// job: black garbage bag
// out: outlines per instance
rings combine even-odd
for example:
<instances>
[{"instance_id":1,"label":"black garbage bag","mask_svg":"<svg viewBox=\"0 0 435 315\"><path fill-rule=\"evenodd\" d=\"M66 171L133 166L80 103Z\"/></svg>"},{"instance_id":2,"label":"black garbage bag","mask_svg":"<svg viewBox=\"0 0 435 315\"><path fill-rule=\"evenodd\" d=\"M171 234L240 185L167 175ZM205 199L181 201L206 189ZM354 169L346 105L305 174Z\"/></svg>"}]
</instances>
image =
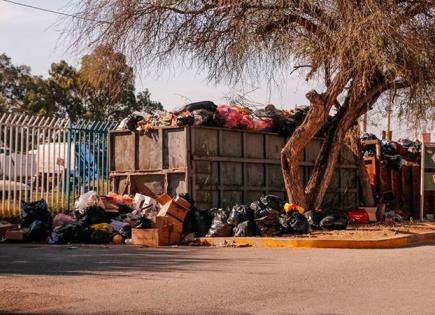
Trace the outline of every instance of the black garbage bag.
<instances>
[{"instance_id":1,"label":"black garbage bag","mask_svg":"<svg viewBox=\"0 0 435 315\"><path fill-rule=\"evenodd\" d=\"M144 229L151 228L152 226L152 221L149 219L143 216L142 216L140 217L139 217L135 225L135 228L140 229Z\"/></svg>"},{"instance_id":2,"label":"black garbage bag","mask_svg":"<svg viewBox=\"0 0 435 315\"><path fill-rule=\"evenodd\" d=\"M192 112L194 119L194 125L196 126L203 125L207 125L211 124L214 120L215 116L214 112L204 109L197 109L199 110L195 110Z\"/></svg>"},{"instance_id":3,"label":"black garbage bag","mask_svg":"<svg viewBox=\"0 0 435 315\"><path fill-rule=\"evenodd\" d=\"M288 137L292 135L298 125L297 124L293 119L288 119L285 117L280 116L277 116L273 117L273 131L274 131L280 134L281 136Z\"/></svg>"},{"instance_id":4,"label":"black garbage bag","mask_svg":"<svg viewBox=\"0 0 435 315\"><path fill-rule=\"evenodd\" d=\"M190 115L187 116L183 115L179 115L178 117L177 115L176 122L177 126L181 127L184 126L190 126L194 124L195 120L194 116Z\"/></svg>"},{"instance_id":5,"label":"black garbage bag","mask_svg":"<svg viewBox=\"0 0 435 315\"><path fill-rule=\"evenodd\" d=\"M302 214L297 211L292 211L289 213L285 214L280 217L280 223L282 227L282 232L288 234L306 234L310 232L310 225L306 217Z\"/></svg>"},{"instance_id":6,"label":"black garbage bag","mask_svg":"<svg viewBox=\"0 0 435 315\"><path fill-rule=\"evenodd\" d=\"M194 234L198 237L202 237L206 235L210 228L212 223L213 217L213 215L208 210L204 210L196 209L196 211L194 211Z\"/></svg>"},{"instance_id":7,"label":"black garbage bag","mask_svg":"<svg viewBox=\"0 0 435 315\"><path fill-rule=\"evenodd\" d=\"M79 221L69 221L71 222L66 222L61 226L53 231L49 240L49 244L57 244L78 243L90 243L90 236L92 232L91 228L83 222Z\"/></svg>"},{"instance_id":8,"label":"black garbage bag","mask_svg":"<svg viewBox=\"0 0 435 315\"><path fill-rule=\"evenodd\" d=\"M266 207L268 207L272 208L276 210L282 211L284 203L283 202L280 197L273 195L265 195L260 198L261 203Z\"/></svg>"},{"instance_id":9,"label":"black garbage bag","mask_svg":"<svg viewBox=\"0 0 435 315\"><path fill-rule=\"evenodd\" d=\"M137 127L138 122L142 120L144 117L140 115L134 114L130 114L127 118L126 123L127 129L131 131L134 131Z\"/></svg>"},{"instance_id":10,"label":"black garbage bag","mask_svg":"<svg viewBox=\"0 0 435 315\"><path fill-rule=\"evenodd\" d=\"M183 234L185 234L194 233L195 225L195 213L196 209L192 210L189 210L187 213L185 218L183 222Z\"/></svg>"},{"instance_id":11,"label":"black garbage bag","mask_svg":"<svg viewBox=\"0 0 435 315\"><path fill-rule=\"evenodd\" d=\"M254 220L254 212L249 206L245 205L236 205L234 206L233 206L230 212L227 222L229 224L236 226L240 223L249 220L251 221Z\"/></svg>"},{"instance_id":12,"label":"black garbage bag","mask_svg":"<svg viewBox=\"0 0 435 315\"><path fill-rule=\"evenodd\" d=\"M213 218L211 226L207 234L208 237L219 237L232 236L233 230L233 226L227 223L228 217L228 212L230 211L223 209L219 208L219 209L215 208L210 210L213 215Z\"/></svg>"},{"instance_id":13,"label":"black garbage bag","mask_svg":"<svg viewBox=\"0 0 435 315\"><path fill-rule=\"evenodd\" d=\"M190 211L187 214L184 220L183 225L183 234L187 234L194 233L198 237L202 237L206 235L210 228L212 223L213 216L210 211L206 210L201 210L194 207L191 207Z\"/></svg>"},{"instance_id":14,"label":"black garbage bag","mask_svg":"<svg viewBox=\"0 0 435 315\"><path fill-rule=\"evenodd\" d=\"M110 223L110 219L104 209L98 206L92 206L85 209L82 218L81 216L81 221L89 225L97 224L102 223Z\"/></svg>"},{"instance_id":15,"label":"black garbage bag","mask_svg":"<svg viewBox=\"0 0 435 315\"><path fill-rule=\"evenodd\" d=\"M209 101L199 101L201 102L196 102L188 104L176 112L182 113L181 112L187 111L191 112L193 111L202 109L207 110L211 112L215 112L217 108L217 107L213 102Z\"/></svg>"},{"instance_id":16,"label":"black garbage bag","mask_svg":"<svg viewBox=\"0 0 435 315\"><path fill-rule=\"evenodd\" d=\"M311 210L305 212L304 215L307 219L310 225L313 229L321 229L320 224L321 220L325 217L325 214L324 213L320 211L315 211Z\"/></svg>"},{"instance_id":17,"label":"black garbage bag","mask_svg":"<svg viewBox=\"0 0 435 315\"><path fill-rule=\"evenodd\" d=\"M281 227L279 219L280 219L281 211L268 207L258 209L255 213L255 218L254 220L258 228L259 234L266 236L270 236L279 235L281 232Z\"/></svg>"},{"instance_id":18,"label":"black garbage bag","mask_svg":"<svg viewBox=\"0 0 435 315\"><path fill-rule=\"evenodd\" d=\"M361 141L370 140L378 140L378 137L377 139L376 135L369 133L364 133L361 137Z\"/></svg>"},{"instance_id":19,"label":"black garbage bag","mask_svg":"<svg viewBox=\"0 0 435 315\"><path fill-rule=\"evenodd\" d=\"M111 233L109 233L106 231L98 229L95 229L91 232L90 237L90 242L96 244L105 244L110 242L112 237Z\"/></svg>"},{"instance_id":20,"label":"black garbage bag","mask_svg":"<svg viewBox=\"0 0 435 315\"><path fill-rule=\"evenodd\" d=\"M258 232L262 235L266 236L270 236L279 235L281 232L281 225L279 220L281 215L283 212L283 205L282 201L279 197L272 195L267 195L262 197L258 200L250 204L250 208L254 211L254 220L258 228Z\"/></svg>"},{"instance_id":21,"label":"black garbage bag","mask_svg":"<svg viewBox=\"0 0 435 315\"><path fill-rule=\"evenodd\" d=\"M26 228L30 226L36 220L44 222L47 226L49 230L51 230L52 222L52 216L50 211L48 208L47 204L44 199L38 201L30 202L21 201L21 226Z\"/></svg>"},{"instance_id":22,"label":"black garbage bag","mask_svg":"<svg viewBox=\"0 0 435 315\"><path fill-rule=\"evenodd\" d=\"M253 236L257 235L257 228L256 224L252 221L251 220L247 220L238 224L235 228L234 226L233 232L235 237L242 237Z\"/></svg>"},{"instance_id":23,"label":"black garbage bag","mask_svg":"<svg viewBox=\"0 0 435 315\"><path fill-rule=\"evenodd\" d=\"M130 239L131 237L132 230L131 225L126 225L122 227L118 232L120 234L121 234L124 240L126 239Z\"/></svg>"},{"instance_id":24,"label":"black garbage bag","mask_svg":"<svg viewBox=\"0 0 435 315\"><path fill-rule=\"evenodd\" d=\"M348 217L344 214L336 214L332 215L329 215L323 218L320 222L320 226L322 229L329 230L342 230L347 228L348 222Z\"/></svg>"},{"instance_id":25,"label":"black garbage bag","mask_svg":"<svg viewBox=\"0 0 435 315\"><path fill-rule=\"evenodd\" d=\"M26 238L27 241L32 242L38 242L47 241L47 238L49 234L49 228L45 222L41 220L35 220L30 224L28 232Z\"/></svg>"}]
</instances>

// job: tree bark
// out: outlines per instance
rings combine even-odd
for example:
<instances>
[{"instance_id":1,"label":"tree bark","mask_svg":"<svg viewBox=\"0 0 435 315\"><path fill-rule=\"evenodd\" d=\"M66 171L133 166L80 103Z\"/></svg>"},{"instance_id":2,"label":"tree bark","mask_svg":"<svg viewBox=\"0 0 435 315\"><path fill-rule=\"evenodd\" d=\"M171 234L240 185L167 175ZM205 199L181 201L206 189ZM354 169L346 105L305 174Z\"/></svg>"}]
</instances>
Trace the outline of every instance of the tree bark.
<instances>
[{"instance_id":1,"label":"tree bark","mask_svg":"<svg viewBox=\"0 0 435 315\"><path fill-rule=\"evenodd\" d=\"M281 166L287 195L290 201L306 207L305 193L299 173L299 157L304 148L312 139L324 124L328 116L329 110L325 106L325 102L324 97L313 90L306 94L307 99L310 101L310 108L302 124L297 128L281 151Z\"/></svg>"},{"instance_id":2,"label":"tree bark","mask_svg":"<svg viewBox=\"0 0 435 315\"><path fill-rule=\"evenodd\" d=\"M320 209L324 196L328 187L334 171L345 135L355 119L351 112L346 107L337 113L334 117L328 131L328 135L323 143L320 151L312 174L305 190L307 208L316 210Z\"/></svg>"},{"instance_id":3,"label":"tree bark","mask_svg":"<svg viewBox=\"0 0 435 315\"><path fill-rule=\"evenodd\" d=\"M371 188L369 176L362 155L362 148L360 138L360 131L358 125L347 132L346 139L346 143L349 148L352 152L354 156L355 161L357 165L360 183L362 191L363 198L366 206L372 207L376 204L373 195L372 186Z\"/></svg>"},{"instance_id":4,"label":"tree bark","mask_svg":"<svg viewBox=\"0 0 435 315\"><path fill-rule=\"evenodd\" d=\"M309 209L320 209L322 203L327 189L332 177L343 141L347 132L359 116L366 112L369 107L375 103L381 93L381 85L370 91L369 93L362 95L349 103L345 102L347 106L341 108L334 117L328 132L328 136L323 143L319 154L317 158L313 172L307 185L305 190L306 200L306 204Z\"/></svg>"}]
</instances>

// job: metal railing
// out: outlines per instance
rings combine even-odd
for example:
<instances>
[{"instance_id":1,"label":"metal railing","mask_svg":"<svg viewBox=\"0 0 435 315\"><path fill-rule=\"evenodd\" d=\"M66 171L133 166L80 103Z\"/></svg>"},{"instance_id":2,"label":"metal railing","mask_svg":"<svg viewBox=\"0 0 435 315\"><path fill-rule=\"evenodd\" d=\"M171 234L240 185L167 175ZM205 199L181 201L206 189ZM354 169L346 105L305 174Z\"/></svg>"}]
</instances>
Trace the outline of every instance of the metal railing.
<instances>
[{"instance_id":1,"label":"metal railing","mask_svg":"<svg viewBox=\"0 0 435 315\"><path fill-rule=\"evenodd\" d=\"M0 119L0 217L12 217L20 214L20 200L31 201L45 199L51 209L56 212L70 209L74 201L80 194L90 190L95 190L101 193L107 193L108 187L108 146L107 137L108 131L117 125L113 122L98 122L81 120L77 122L72 122L66 119L15 114L3 114Z\"/></svg>"}]
</instances>

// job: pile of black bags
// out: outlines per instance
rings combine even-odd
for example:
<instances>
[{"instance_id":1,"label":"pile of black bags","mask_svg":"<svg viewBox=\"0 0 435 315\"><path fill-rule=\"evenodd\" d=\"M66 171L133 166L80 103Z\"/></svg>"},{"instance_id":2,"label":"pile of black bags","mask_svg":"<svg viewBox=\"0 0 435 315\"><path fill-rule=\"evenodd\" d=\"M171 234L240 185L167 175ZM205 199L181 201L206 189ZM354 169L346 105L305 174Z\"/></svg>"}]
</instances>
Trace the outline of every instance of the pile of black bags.
<instances>
[{"instance_id":1,"label":"pile of black bags","mask_svg":"<svg viewBox=\"0 0 435 315\"><path fill-rule=\"evenodd\" d=\"M282 200L278 197L274 195L266 195L248 205L236 205L230 208L213 208L209 210L200 210L193 207L186 218L184 229L184 233L193 233L198 237L206 236L211 237L223 237L234 236L238 237L255 236L275 236L291 234L306 234L316 229L331 230L347 229L348 221L347 215L337 210L311 211L307 211L303 214L295 209L290 209L288 212L284 211L284 205Z\"/></svg>"},{"instance_id":2,"label":"pile of black bags","mask_svg":"<svg viewBox=\"0 0 435 315\"><path fill-rule=\"evenodd\" d=\"M49 235L52 229L52 216L47 204L43 198L41 200L33 202L29 202L21 201L21 228L29 229L26 235L26 241L32 242L36 242L45 241Z\"/></svg>"}]
</instances>

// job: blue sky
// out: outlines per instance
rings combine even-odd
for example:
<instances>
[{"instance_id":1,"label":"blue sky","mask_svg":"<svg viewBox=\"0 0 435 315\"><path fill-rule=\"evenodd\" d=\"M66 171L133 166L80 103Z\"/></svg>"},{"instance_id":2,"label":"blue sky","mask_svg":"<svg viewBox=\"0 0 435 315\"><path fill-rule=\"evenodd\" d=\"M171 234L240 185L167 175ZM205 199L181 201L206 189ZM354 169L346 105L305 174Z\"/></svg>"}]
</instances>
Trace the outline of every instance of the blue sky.
<instances>
[{"instance_id":1,"label":"blue sky","mask_svg":"<svg viewBox=\"0 0 435 315\"><path fill-rule=\"evenodd\" d=\"M202 73L195 69L178 68L174 66L162 72L147 74L136 71L136 86L137 90L148 88L152 94L152 98L161 102L166 108L171 109L182 105L189 101L211 100L217 103L225 103L228 97L237 94L242 94L255 90L247 94L248 98L262 104L272 103L281 108L291 109L296 105L306 104L305 93L312 88L316 88L315 83L306 84L303 78L295 74L287 80L281 80L271 85L262 80L254 85L245 86L239 85L235 87L207 82L205 73ZM59 16L53 14L17 6L0 0L0 53L3 52L10 56L14 64L25 64L30 66L34 74L46 76L51 63L63 59L77 67L80 57L67 50L67 42L60 40L60 33L65 25L59 24ZM17 0L22 3L65 12L65 8L70 1L66 0ZM377 121L378 127L370 126L368 131L375 132L379 137L381 128L386 126L386 118L372 117L371 121ZM393 133L394 138L401 136L410 136L402 125L395 120L392 125L396 127Z\"/></svg>"}]
</instances>

